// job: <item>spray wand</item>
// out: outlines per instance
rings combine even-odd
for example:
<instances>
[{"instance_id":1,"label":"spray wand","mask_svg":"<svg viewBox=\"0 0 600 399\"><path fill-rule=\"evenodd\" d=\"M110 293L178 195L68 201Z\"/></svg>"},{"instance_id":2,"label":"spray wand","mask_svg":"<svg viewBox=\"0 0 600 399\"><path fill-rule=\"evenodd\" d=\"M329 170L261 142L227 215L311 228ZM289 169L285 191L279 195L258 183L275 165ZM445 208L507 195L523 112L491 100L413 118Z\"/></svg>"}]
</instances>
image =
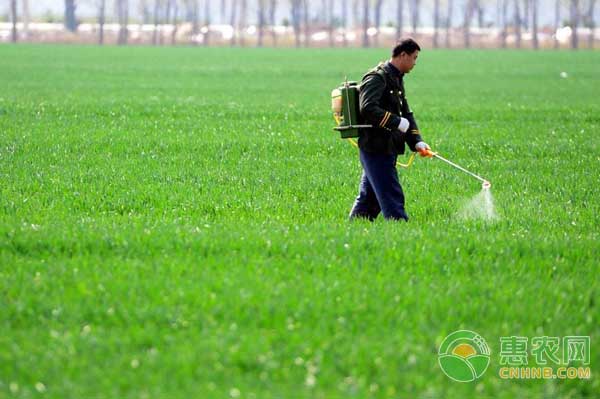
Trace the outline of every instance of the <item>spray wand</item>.
<instances>
[{"instance_id":1,"label":"spray wand","mask_svg":"<svg viewBox=\"0 0 600 399\"><path fill-rule=\"evenodd\" d=\"M482 188L487 189L491 188L491 183L487 180L476 174L458 165L439 155L439 154L428 149L418 151L421 156L430 158L433 157L438 159L452 166L457 169L462 171L482 182ZM415 158L416 153L413 153L406 164L398 163L398 165L404 168L409 168L412 164ZM349 140L354 147L358 148L356 141L351 138Z\"/></svg>"},{"instance_id":2,"label":"spray wand","mask_svg":"<svg viewBox=\"0 0 600 399\"><path fill-rule=\"evenodd\" d=\"M428 149L424 149L419 152L422 157L433 157L438 159L452 166L453 167L466 173L472 177L482 182L482 189L488 189L491 187L491 183L487 180L450 161L439 155L439 154Z\"/></svg>"}]
</instances>

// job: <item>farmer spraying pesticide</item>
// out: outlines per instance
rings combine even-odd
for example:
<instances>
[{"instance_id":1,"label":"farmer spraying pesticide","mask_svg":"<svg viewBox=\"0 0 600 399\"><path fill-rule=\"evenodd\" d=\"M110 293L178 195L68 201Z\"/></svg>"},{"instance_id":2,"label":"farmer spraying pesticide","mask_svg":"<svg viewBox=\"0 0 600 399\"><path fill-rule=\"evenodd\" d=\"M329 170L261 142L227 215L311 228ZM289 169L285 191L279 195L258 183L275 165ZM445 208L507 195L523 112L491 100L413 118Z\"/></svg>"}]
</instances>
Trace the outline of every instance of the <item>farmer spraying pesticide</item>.
<instances>
[{"instance_id":1,"label":"farmer spraying pesticide","mask_svg":"<svg viewBox=\"0 0 600 399\"><path fill-rule=\"evenodd\" d=\"M391 60L381 63L364 76L361 83L345 81L342 85L332 91L332 112L337 125L334 130L339 131L342 138L349 139L352 144L359 148L360 158L363 171L360 182L358 195L349 215L350 219L363 218L374 221L381 212L385 219L408 221L403 191L399 181L396 167L398 154L404 154L406 143L413 152L407 165L397 164L407 168L411 165L417 152L423 157L438 159L482 182L482 191L489 200L486 204L491 204L490 182L432 151L422 139L415 119L406 99L403 77L415 67L420 50L419 46L413 39L404 39L393 49ZM358 137L358 145L353 139Z\"/></svg>"},{"instance_id":2,"label":"farmer spraying pesticide","mask_svg":"<svg viewBox=\"0 0 600 399\"><path fill-rule=\"evenodd\" d=\"M392 58L388 61L380 64L365 75L360 86L359 104L361 119L373 127L360 127L358 143L363 171L360 182L359 193L350 212L350 218L366 218L373 221L381 212L386 219L408 221L403 190L399 181L396 166L397 155L405 153L405 143L413 151L422 151L429 150L429 146L422 140L414 117L406 99L403 79L414 67L421 48L413 39L404 39L392 50Z\"/></svg>"}]
</instances>

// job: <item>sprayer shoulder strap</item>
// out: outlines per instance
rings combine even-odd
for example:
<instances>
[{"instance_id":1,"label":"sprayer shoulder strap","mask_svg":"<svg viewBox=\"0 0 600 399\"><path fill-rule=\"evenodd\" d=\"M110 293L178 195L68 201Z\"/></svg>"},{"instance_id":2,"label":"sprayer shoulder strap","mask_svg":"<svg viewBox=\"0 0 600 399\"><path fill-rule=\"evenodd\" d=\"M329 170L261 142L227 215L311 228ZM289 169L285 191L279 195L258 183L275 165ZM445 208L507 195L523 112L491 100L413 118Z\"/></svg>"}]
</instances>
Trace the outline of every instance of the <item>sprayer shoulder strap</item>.
<instances>
[{"instance_id":1,"label":"sprayer shoulder strap","mask_svg":"<svg viewBox=\"0 0 600 399\"><path fill-rule=\"evenodd\" d=\"M385 80L386 84L389 84L390 82L390 78L389 80L388 75L385 70L385 68L384 70L381 64L376 67L375 72L379 75Z\"/></svg>"},{"instance_id":2,"label":"sprayer shoulder strap","mask_svg":"<svg viewBox=\"0 0 600 399\"><path fill-rule=\"evenodd\" d=\"M399 86L397 81L388 73L384 67L385 63L380 63L374 70L374 72L381 76L384 80L385 81L387 86L394 89L399 89Z\"/></svg>"},{"instance_id":3,"label":"sprayer shoulder strap","mask_svg":"<svg viewBox=\"0 0 600 399\"><path fill-rule=\"evenodd\" d=\"M364 80L367 76L370 76L376 74L383 78L384 82L388 85L390 84L390 80L387 75L386 71L382 68L383 64L381 63L375 67L367 72L362 78L363 82Z\"/></svg>"},{"instance_id":4,"label":"sprayer shoulder strap","mask_svg":"<svg viewBox=\"0 0 600 399\"><path fill-rule=\"evenodd\" d=\"M386 64L380 63L375 69L374 67L374 72L383 78L386 85L386 90L392 90L395 96L399 98L401 97L403 91L404 91L400 83L395 79L385 70L384 65ZM397 107L398 115L402 115L401 105L401 101L398 101Z\"/></svg>"}]
</instances>

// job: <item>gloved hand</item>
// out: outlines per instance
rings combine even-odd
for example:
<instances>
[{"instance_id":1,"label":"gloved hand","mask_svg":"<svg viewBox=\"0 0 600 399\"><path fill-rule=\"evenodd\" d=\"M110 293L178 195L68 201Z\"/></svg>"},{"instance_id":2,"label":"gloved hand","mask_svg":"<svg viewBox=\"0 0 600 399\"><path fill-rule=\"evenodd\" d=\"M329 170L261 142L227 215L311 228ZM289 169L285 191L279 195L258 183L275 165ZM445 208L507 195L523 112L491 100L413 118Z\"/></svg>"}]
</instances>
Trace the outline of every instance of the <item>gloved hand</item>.
<instances>
[{"instance_id":1,"label":"gloved hand","mask_svg":"<svg viewBox=\"0 0 600 399\"><path fill-rule=\"evenodd\" d=\"M433 155L430 148L428 144L422 141L419 141L415 146L416 151L423 157L432 157Z\"/></svg>"},{"instance_id":2,"label":"gloved hand","mask_svg":"<svg viewBox=\"0 0 600 399\"><path fill-rule=\"evenodd\" d=\"M401 120L399 125L398 128L401 132L406 132L408 129L410 125L409 121L405 118L402 118L401 116Z\"/></svg>"}]
</instances>

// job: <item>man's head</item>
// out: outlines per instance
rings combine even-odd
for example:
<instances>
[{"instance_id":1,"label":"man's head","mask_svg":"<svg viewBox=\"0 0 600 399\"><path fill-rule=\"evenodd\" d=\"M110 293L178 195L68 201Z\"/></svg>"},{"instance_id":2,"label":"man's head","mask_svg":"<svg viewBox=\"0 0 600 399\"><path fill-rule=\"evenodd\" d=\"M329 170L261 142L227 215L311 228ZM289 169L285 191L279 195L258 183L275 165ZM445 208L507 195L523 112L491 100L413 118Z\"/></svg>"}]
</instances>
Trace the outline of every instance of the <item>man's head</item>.
<instances>
[{"instance_id":1,"label":"man's head","mask_svg":"<svg viewBox=\"0 0 600 399\"><path fill-rule=\"evenodd\" d=\"M415 65L420 51L421 49L417 42L410 38L399 41L393 49L391 62L400 72L405 73L409 73Z\"/></svg>"}]
</instances>

